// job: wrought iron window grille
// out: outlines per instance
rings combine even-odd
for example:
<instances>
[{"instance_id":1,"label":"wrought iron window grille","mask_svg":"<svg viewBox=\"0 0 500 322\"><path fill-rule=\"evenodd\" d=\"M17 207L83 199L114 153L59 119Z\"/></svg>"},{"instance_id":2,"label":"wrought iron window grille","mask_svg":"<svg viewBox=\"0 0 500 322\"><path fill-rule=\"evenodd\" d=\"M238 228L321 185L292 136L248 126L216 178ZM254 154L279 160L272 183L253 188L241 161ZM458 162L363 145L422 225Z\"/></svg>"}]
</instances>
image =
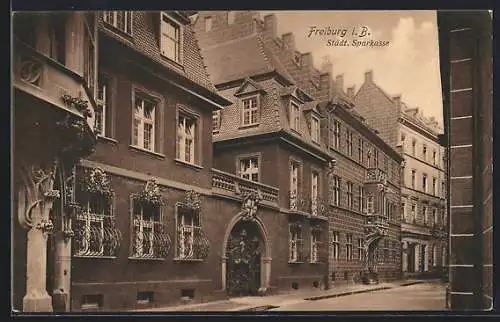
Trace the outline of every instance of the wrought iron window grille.
<instances>
[{"instance_id":1,"label":"wrought iron window grille","mask_svg":"<svg viewBox=\"0 0 500 322\"><path fill-rule=\"evenodd\" d=\"M203 261L208 257L210 248L209 241L204 231L201 226L201 216L200 212L201 208L201 203L198 192L192 191L187 191L185 196L182 202L177 203L177 218L176 250L175 259L183 261Z\"/></svg>"}]
</instances>

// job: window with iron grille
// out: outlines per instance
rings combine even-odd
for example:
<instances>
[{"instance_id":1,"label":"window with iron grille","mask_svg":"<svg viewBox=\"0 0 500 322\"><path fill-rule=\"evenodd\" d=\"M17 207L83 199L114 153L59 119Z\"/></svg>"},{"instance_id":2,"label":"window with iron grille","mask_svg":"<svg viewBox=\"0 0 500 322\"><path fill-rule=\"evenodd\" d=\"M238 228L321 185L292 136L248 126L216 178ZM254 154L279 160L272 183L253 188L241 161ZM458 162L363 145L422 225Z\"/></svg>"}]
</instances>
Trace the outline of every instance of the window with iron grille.
<instances>
[{"instance_id":1,"label":"window with iron grille","mask_svg":"<svg viewBox=\"0 0 500 322\"><path fill-rule=\"evenodd\" d=\"M199 160L198 149L198 119L193 116L183 112L179 112L177 130L177 159L191 164L195 164Z\"/></svg>"},{"instance_id":2,"label":"window with iron grille","mask_svg":"<svg viewBox=\"0 0 500 322\"><path fill-rule=\"evenodd\" d=\"M341 181L340 177L336 176L333 176L332 181L333 190L332 193L332 204L336 206L338 206L340 205L341 187Z\"/></svg>"},{"instance_id":3,"label":"window with iron grille","mask_svg":"<svg viewBox=\"0 0 500 322\"><path fill-rule=\"evenodd\" d=\"M353 189L353 185L354 186L352 182L347 182L347 192L346 190L347 198L347 207L350 209L352 209L354 206Z\"/></svg>"},{"instance_id":4,"label":"window with iron grille","mask_svg":"<svg viewBox=\"0 0 500 322\"><path fill-rule=\"evenodd\" d=\"M138 201L140 200L133 199L133 225L132 248L132 258L163 258L167 256L158 241L157 237L163 235L164 229L164 225L161 218L161 210L159 205L156 205Z\"/></svg>"},{"instance_id":5,"label":"window with iron grille","mask_svg":"<svg viewBox=\"0 0 500 322\"><path fill-rule=\"evenodd\" d=\"M289 262L294 263L304 262L304 256L303 249L304 245L303 238L303 233L302 224L293 223L289 225Z\"/></svg>"},{"instance_id":6,"label":"window with iron grille","mask_svg":"<svg viewBox=\"0 0 500 322\"><path fill-rule=\"evenodd\" d=\"M148 99L137 91L135 94L135 102L133 120L132 145L150 151L155 151L155 138L156 128L155 123L156 115L156 103Z\"/></svg>"},{"instance_id":7,"label":"window with iron grille","mask_svg":"<svg viewBox=\"0 0 500 322\"><path fill-rule=\"evenodd\" d=\"M182 63L181 58L181 50L182 52L181 44L182 32L181 25L168 16L166 13L161 13L161 25L160 48L161 54L169 59L178 63Z\"/></svg>"},{"instance_id":8,"label":"window with iron grille","mask_svg":"<svg viewBox=\"0 0 500 322\"><path fill-rule=\"evenodd\" d=\"M349 261L353 260L353 243L352 234L346 234L346 257L347 261Z\"/></svg>"},{"instance_id":9,"label":"window with iron grille","mask_svg":"<svg viewBox=\"0 0 500 322\"><path fill-rule=\"evenodd\" d=\"M103 11L103 18L104 22L123 32L127 34L132 34L132 11Z\"/></svg>"},{"instance_id":10,"label":"window with iron grille","mask_svg":"<svg viewBox=\"0 0 500 322\"><path fill-rule=\"evenodd\" d=\"M176 210L177 214L176 219L176 253L175 258L178 260L202 260L206 258L208 254L208 242L202 229L199 210L184 207L182 204L176 204Z\"/></svg>"},{"instance_id":11,"label":"window with iron grille","mask_svg":"<svg viewBox=\"0 0 500 322\"><path fill-rule=\"evenodd\" d=\"M254 125L258 124L259 120L259 101L258 96L253 96L242 99L242 125L245 126Z\"/></svg>"},{"instance_id":12,"label":"window with iron grille","mask_svg":"<svg viewBox=\"0 0 500 322\"><path fill-rule=\"evenodd\" d=\"M339 233L337 232L332 232L331 236L332 250L332 258L336 260L339 259L340 247L340 242Z\"/></svg>"}]
</instances>

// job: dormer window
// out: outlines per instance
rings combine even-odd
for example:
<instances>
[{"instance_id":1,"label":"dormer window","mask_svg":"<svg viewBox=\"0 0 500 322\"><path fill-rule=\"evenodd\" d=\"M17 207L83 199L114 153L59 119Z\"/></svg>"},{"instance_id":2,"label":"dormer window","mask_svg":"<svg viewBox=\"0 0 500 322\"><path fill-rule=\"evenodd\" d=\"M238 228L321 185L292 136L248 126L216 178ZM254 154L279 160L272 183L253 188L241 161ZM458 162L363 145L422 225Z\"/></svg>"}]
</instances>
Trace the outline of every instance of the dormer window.
<instances>
[{"instance_id":1,"label":"dormer window","mask_svg":"<svg viewBox=\"0 0 500 322\"><path fill-rule=\"evenodd\" d=\"M292 129L298 132L300 131L300 107L297 103L291 102L290 105L290 125Z\"/></svg>"},{"instance_id":2,"label":"dormer window","mask_svg":"<svg viewBox=\"0 0 500 322\"><path fill-rule=\"evenodd\" d=\"M130 35L132 32L132 11L104 11L103 16L104 22L125 33Z\"/></svg>"},{"instance_id":3,"label":"dormer window","mask_svg":"<svg viewBox=\"0 0 500 322\"><path fill-rule=\"evenodd\" d=\"M311 121L311 133L312 141L318 143L319 143L320 133L320 124L319 119L315 116L313 114Z\"/></svg>"},{"instance_id":4,"label":"dormer window","mask_svg":"<svg viewBox=\"0 0 500 322\"><path fill-rule=\"evenodd\" d=\"M245 126L255 125L258 124L259 120L259 99L258 95L252 95L254 96L247 97L242 99L242 125Z\"/></svg>"},{"instance_id":5,"label":"dormer window","mask_svg":"<svg viewBox=\"0 0 500 322\"><path fill-rule=\"evenodd\" d=\"M182 63L181 60L181 25L168 16L166 13L161 13L161 23L160 46L161 55L178 63Z\"/></svg>"}]
</instances>

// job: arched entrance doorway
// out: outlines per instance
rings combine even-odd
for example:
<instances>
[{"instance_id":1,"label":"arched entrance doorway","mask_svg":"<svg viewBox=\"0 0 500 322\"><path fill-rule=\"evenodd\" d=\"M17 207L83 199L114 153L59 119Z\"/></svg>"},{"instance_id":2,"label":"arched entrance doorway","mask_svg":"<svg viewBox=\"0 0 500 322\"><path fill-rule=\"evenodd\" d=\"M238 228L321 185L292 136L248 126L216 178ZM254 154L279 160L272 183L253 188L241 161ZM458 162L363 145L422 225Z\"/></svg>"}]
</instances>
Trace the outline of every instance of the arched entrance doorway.
<instances>
[{"instance_id":1,"label":"arched entrance doorway","mask_svg":"<svg viewBox=\"0 0 500 322\"><path fill-rule=\"evenodd\" d=\"M261 263L265 253L264 245L265 241L255 221L239 221L232 229L227 241L226 246L227 269L226 270L226 289L229 296L236 296L257 295L263 285L262 280L262 267Z\"/></svg>"}]
</instances>

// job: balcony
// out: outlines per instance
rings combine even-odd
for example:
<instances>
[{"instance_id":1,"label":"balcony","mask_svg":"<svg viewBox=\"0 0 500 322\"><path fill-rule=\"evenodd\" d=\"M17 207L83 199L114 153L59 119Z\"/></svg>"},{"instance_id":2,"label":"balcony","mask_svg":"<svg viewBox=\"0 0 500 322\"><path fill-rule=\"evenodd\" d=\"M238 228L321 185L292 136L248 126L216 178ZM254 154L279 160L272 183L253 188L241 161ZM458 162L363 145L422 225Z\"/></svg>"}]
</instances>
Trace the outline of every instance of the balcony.
<instances>
[{"instance_id":1,"label":"balcony","mask_svg":"<svg viewBox=\"0 0 500 322\"><path fill-rule=\"evenodd\" d=\"M387 180L387 176L386 173L381 170L377 168L368 168L366 171L366 176L365 180L367 184L372 183L381 183L385 184Z\"/></svg>"},{"instance_id":2,"label":"balcony","mask_svg":"<svg viewBox=\"0 0 500 322\"><path fill-rule=\"evenodd\" d=\"M387 235L387 231L389 227L388 221L387 217L380 214L368 214L365 219L365 234L366 232L365 241L366 245L369 245L377 240L378 240Z\"/></svg>"},{"instance_id":3,"label":"balcony","mask_svg":"<svg viewBox=\"0 0 500 322\"><path fill-rule=\"evenodd\" d=\"M69 69L65 66L41 53L16 38L14 39L13 84L14 88L39 99L55 107L70 113L79 117L85 119L90 129L93 131L95 102L88 89L82 76Z\"/></svg>"},{"instance_id":4,"label":"balcony","mask_svg":"<svg viewBox=\"0 0 500 322\"><path fill-rule=\"evenodd\" d=\"M279 198L279 189L274 187L257 182L252 181L215 169L211 169L212 179L212 187L220 194L228 196L238 196L252 192L259 193L262 197L262 201L270 203L278 204Z\"/></svg>"},{"instance_id":5,"label":"balcony","mask_svg":"<svg viewBox=\"0 0 500 322\"><path fill-rule=\"evenodd\" d=\"M306 194L303 195L299 194L295 191L289 191L289 202L288 209L295 213L299 214L303 214L309 217L315 217L322 218L326 217L327 213L327 205L322 199L318 198L312 198Z\"/></svg>"}]
</instances>

